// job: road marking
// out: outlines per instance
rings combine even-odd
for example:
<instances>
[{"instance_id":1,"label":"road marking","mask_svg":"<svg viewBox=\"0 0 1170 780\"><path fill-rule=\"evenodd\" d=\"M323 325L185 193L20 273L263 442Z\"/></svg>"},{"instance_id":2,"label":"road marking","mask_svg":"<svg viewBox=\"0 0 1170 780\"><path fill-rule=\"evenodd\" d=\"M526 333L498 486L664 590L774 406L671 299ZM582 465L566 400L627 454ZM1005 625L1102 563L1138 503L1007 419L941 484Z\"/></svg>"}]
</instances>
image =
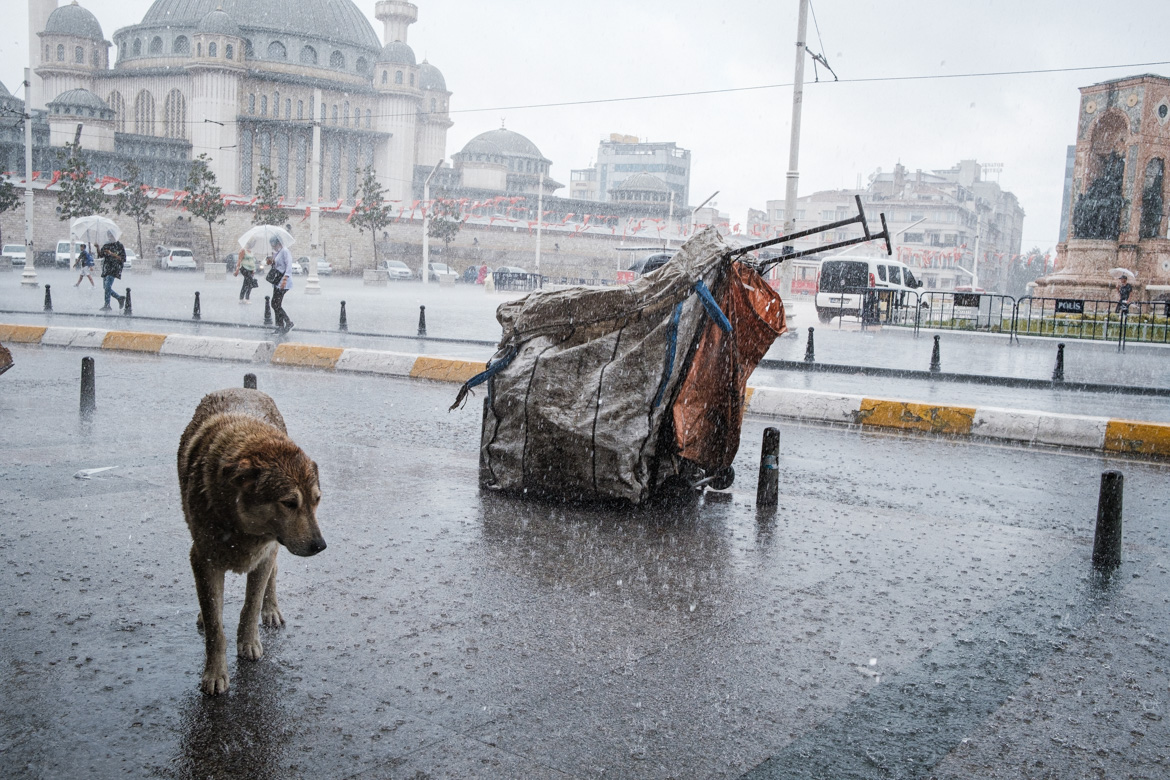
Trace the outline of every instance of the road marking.
<instances>
[{"instance_id":1,"label":"road marking","mask_svg":"<svg viewBox=\"0 0 1170 780\"><path fill-rule=\"evenodd\" d=\"M103 340L102 349L152 353L157 354L168 336L160 334L126 331L108 331Z\"/></svg>"},{"instance_id":2,"label":"road marking","mask_svg":"<svg viewBox=\"0 0 1170 780\"><path fill-rule=\"evenodd\" d=\"M271 360L272 364L333 369L345 350L341 348L326 347L294 343L282 343L276 347Z\"/></svg>"},{"instance_id":3,"label":"road marking","mask_svg":"<svg viewBox=\"0 0 1170 780\"><path fill-rule=\"evenodd\" d=\"M47 328L43 326L13 325L0 325L0 342L19 343L39 343Z\"/></svg>"}]
</instances>

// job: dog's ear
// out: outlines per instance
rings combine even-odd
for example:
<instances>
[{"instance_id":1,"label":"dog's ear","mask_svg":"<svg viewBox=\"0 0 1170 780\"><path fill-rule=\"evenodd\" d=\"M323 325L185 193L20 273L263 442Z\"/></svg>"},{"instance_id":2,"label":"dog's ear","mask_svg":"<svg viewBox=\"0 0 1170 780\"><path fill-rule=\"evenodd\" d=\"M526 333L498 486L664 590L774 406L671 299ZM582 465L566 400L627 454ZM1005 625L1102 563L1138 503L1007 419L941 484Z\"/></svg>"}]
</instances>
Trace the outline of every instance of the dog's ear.
<instances>
[{"instance_id":1,"label":"dog's ear","mask_svg":"<svg viewBox=\"0 0 1170 780\"><path fill-rule=\"evenodd\" d=\"M252 486L260 476L261 469L253 464L249 458L242 458L238 462L225 464L221 467L221 476L234 487L241 490Z\"/></svg>"}]
</instances>

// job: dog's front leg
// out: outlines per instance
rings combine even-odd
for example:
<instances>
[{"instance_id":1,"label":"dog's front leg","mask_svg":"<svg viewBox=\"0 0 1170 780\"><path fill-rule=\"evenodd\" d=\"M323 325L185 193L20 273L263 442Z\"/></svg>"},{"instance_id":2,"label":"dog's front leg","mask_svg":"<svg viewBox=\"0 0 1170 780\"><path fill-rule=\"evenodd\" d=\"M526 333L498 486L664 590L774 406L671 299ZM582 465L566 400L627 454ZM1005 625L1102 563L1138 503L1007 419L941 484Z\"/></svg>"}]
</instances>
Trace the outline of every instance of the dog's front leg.
<instances>
[{"instance_id":1,"label":"dog's front leg","mask_svg":"<svg viewBox=\"0 0 1170 780\"><path fill-rule=\"evenodd\" d=\"M215 695L226 692L229 686L226 652L226 640L223 629L222 618L224 570L212 567L193 545L190 555L205 636L206 659L201 684L204 694Z\"/></svg>"},{"instance_id":2,"label":"dog's front leg","mask_svg":"<svg viewBox=\"0 0 1170 780\"><path fill-rule=\"evenodd\" d=\"M247 576L245 603L241 612L237 635L237 648L239 657L251 660L259 660L263 655L263 648L259 634L258 624L269 581L274 572L277 547L272 543L270 551Z\"/></svg>"},{"instance_id":3,"label":"dog's front leg","mask_svg":"<svg viewBox=\"0 0 1170 780\"><path fill-rule=\"evenodd\" d=\"M285 625L285 621L279 609L276 596L276 580L278 569L278 564L274 554L272 567L265 591L261 617L262 622L265 626L280 627Z\"/></svg>"}]
</instances>

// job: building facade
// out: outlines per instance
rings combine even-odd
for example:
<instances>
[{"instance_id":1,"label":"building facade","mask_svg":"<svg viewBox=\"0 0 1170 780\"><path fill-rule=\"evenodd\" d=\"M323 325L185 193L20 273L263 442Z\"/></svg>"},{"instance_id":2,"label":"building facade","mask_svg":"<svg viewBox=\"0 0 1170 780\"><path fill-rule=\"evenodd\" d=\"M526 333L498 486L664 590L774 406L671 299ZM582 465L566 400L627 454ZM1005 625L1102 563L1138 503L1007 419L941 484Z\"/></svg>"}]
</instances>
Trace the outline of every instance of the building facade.
<instances>
[{"instance_id":1,"label":"building facade","mask_svg":"<svg viewBox=\"0 0 1170 780\"><path fill-rule=\"evenodd\" d=\"M138 163L148 184L171 189L181 188L191 159L205 153L224 193L251 195L262 166L272 169L280 195L289 203L310 198L315 176L321 201L351 201L360 180L359 169L371 166L392 200L410 197L415 167L444 158L451 95L439 70L425 61L419 64L406 41L408 26L417 20L417 6L403 0L378 0L374 11L384 26L384 43L352 0L155 0L140 23L116 30L108 41L96 16L75 2L58 8L55 0L29 0L34 82L30 90L37 146L47 137L51 148L72 140L80 124L82 144L98 176L120 177L127 162ZM23 172L23 164L10 149L0 148L5 170ZM38 153L33 168L52 171L52 149ZM314 127L320 127L320 145L314 145Z\"/></svg>"},{"instance_id":2,"label":"building facade","mask_svg":"<svg viewBox=\"0 0 1170 780\"><path fill-rule=\"evenodd\" d=\"M689 187L691 162L691 152L678 146L673 142L644 142L633 136L611 134L609 140L600 141L595 165L589 168L571 170L571 197L606 202L617 200L621 197L623 184L627 179L644 173L651 174L666 184L668 192L673 192L675 207L685 209L690 197Z\"/></svg>"}]
</instances>

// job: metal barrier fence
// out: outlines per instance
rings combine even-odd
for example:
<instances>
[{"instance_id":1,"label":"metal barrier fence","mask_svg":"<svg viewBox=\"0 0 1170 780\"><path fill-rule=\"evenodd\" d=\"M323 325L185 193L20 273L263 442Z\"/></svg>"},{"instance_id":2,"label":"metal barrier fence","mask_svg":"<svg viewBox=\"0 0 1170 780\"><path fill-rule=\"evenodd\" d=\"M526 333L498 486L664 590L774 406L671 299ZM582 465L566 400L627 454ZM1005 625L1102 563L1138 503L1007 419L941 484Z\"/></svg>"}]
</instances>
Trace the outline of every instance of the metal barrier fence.
<instances>
[{"instance_id":1,"label":"metal barrier fence","mask_svg":"<svg viewBox=\"0 0 1170 780\"><path fill-rule=\"evenodd\" d=\"M528 291L541 289L544 277L539 274L531 273L521 273L498 271L492 271L493 284L497 290L520 291Z\"/></svg>"},{"instance_id":2,"label":"metal barrier fence","mask_svg":"<svg viewBox=\"0 0 1170 780\"><path fill-rule=\"evenodd\" d=\"M1151 343L1170 343L1170 302L1132 302L1123 306L1116 301L1026 297L1018 301L1012 325L1013 336L1026 335L1048 336L1117 342L1122 350L1127 341Z\"/></svg>"}]
</instances>

